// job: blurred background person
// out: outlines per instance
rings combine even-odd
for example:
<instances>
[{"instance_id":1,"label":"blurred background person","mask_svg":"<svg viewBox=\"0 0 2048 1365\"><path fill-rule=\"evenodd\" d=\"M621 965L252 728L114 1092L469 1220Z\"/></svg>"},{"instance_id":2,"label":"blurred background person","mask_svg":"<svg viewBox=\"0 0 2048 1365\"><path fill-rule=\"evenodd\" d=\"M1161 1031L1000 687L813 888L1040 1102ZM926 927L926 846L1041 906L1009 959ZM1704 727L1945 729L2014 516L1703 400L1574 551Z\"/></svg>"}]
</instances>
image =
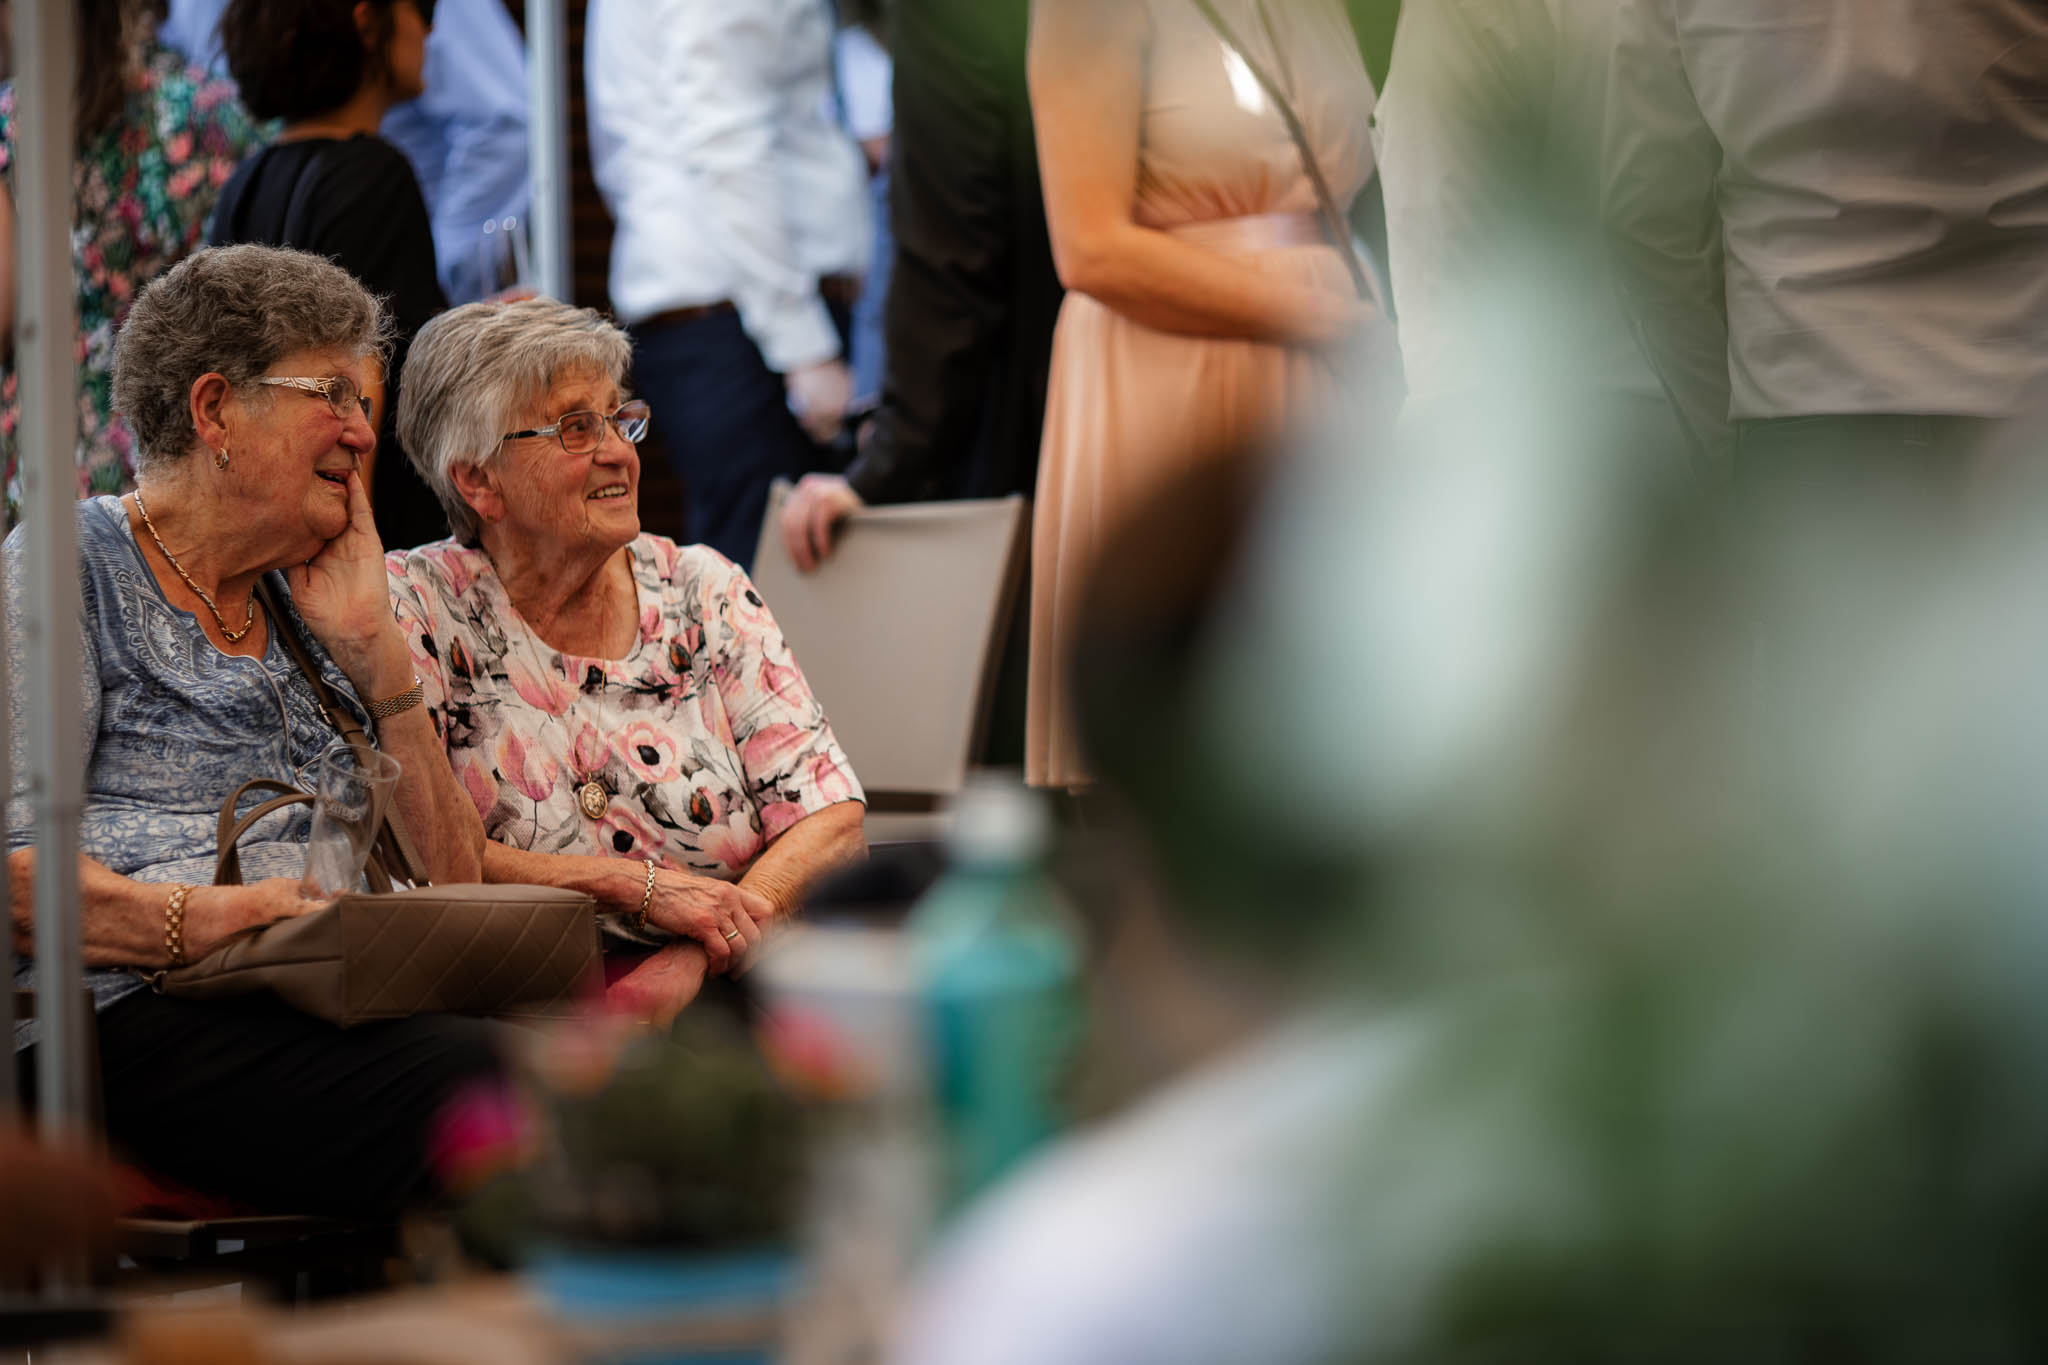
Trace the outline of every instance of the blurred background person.
<instances>
[{"instance_id":1,"label":"blurred background person","mask_svg":"<svg viewBox=\"0 0 2048 1365\"><path fill-rule=\"evenodd\" d=\"M256 143L256 130L227 83L208 79L157 41L156 28L165 13L160 0L86 0L73 11L77 19L73 261L78 287L79 365L79 493L89 495L124 492L133 485L137 456L133 431L110 407L115 333L141 285L198 247L216 198L237 164ZM18 382L12 359L16 291L15 212L11 190L0 195L0 415L0 448L5 457L7 522L11 526L20 508L17 462ZM15 95L11 85L0 93L0 173L11 175L16 122Z\"/></svg>"},{"instance_id":2,"label":"blurred background person","mask_svg":"<svg viewBox=\"0 0 2048 1365\"><path fill-rule=\"evenodd\" d=\"M893 73L890 208L896 247L885 308L887 366L879 408L845 474L807 474L784 507L782 531L793 560L806 570L831 552L833 527L859 505L938 498L989 497L1034 490L1052 333L1062 292L1047 235L1025 68L1028 0L889 0L886 19Z\"/></svg>"},{"instance_id":3,"label":"blurred background person","mask_svg":"<svg viewBox=\"0 0 2048 1365\"><path fill-rule=\"evenodd\" d=\"M638 442L647 432L650 406L623 391L631 347L624 333L591 310L535 299L467 305L435 319L419 336L400 415L406 443L458 530L454 539L389 557L393 609L406 633L447 757L484 824L486 880L565 886L592 895L608 916L612 1003L664 1024L694 997L706 973L737 966L771 921L791 915L820 875L864 855L862 791L822 709L747 575L712 551L640 532Z\"/></svg>"},{"instance_id":4,"label":"blurred background person","mask_svg":"<svg viewBox=\"0 0 2048 1365\"><path fill-rule=\"evenodd\" d=\"M774 478L795 479L827 462L821 448L839 435L852 393L845 332L871 248L866 168L858 148L835 118L832 9L827 0L767 0L741 5L706 5L677 0L594 0L587 19L586 74L593 172L617 225L609 271L612 302L634 338L636 386L660 415L657 439L685 485L685 541L709 545L742 567L751 563Z\"/></svg>"},{"instance_id":5,"label":"blurred background person","mask_svg":"<svg viewBox=\"0 0 2048 1365\"><path fill-rule=\"evenodd\" d=\"M438 502L404 459L393 416L410 338L427 319L447 307L437 276L433 234L417 179L406 157L378 133L391 106L420 96L434 0L230 0L219 23L222 49L245 103L257 117L284 120L278 138L246 161L224 188L207 236L211 244L250 242L295 247L331 258L387 302L394 333L388 368L373 396L380 437L368 480L381 541L394 549L437 539L448 533Z\"/></svg>"},{"instance_id":6,"label":"blurred background person","mask_svg":"<svg viewBox=\"0 0 2048 1365\"><path fill-rule=\"evenodd\" d=\"M1079 579L1119 514L1193 449L1268 434L1332 387L1326 350L1346 341L1378 311L1363 299L1319 219L1314 177L1253 65L1262 68L1295 111L1340 215L1370 173L1368 129L1374 94L1344 8L1334 0L1224 0L1219 11L1242 47L1229 45L1197 6L1168 0L1041 0L1032 13L1030 81L1054 256L1067 289L1055 342L1034 514L1030 687L1025 770L1032 785L1072 787L1090 779L1074 736L1059 664L1076 609Z\"/></svg>"},{"instance_id":7,"label":"blurred background person","mask_svg":"<svg viewBox=\"0 0 2048 1365\"><path fill-rule=\"evenodd\" d=\"M1465 406L1499 400L1505 390L1540 391L1546 420L1577 421L1596 439L1622 439L1640 448L1644 458L1684 463L1690 452L1670 402L1641 352L1621 300L1600 222L1600 161L1614 0L1441 0L1407 7L1399 22L1389 75L1374 111L1380 180L1385 196L1391 282L1407 388L1404 412L1410 422L1457 421Z\"/></svg>"},{"instance_id":8,"label":"blurred background person","mask_svg":"<svg viewBox=\"0 0 2048 1365\"><path fill-rule=\"evenodd\" d=\"M1744 473L1804 456L1903 466L1944 482L1963 476L1994 425L2021 413L2048 374L2048 13L2032 0L1792 0L1763 9L1742 0L1620 0L1602 199L1626 267L1624 280L1651 358L1702 451L1723 464L1732 450Z\"/></svg>"},{"instance_id":9,"label":"blurred background person","mask_svg":"<svg viewBox=\"0 0 2048 1365\"><path fill-rule=\"evenodd\" d=\"M513 218L518 234L527 234L530 206L525 39L500 0L436 0L426 50L425 89L417 98L394 105L383 118L382 135L408 156L430 211L439 281L451 305L482 299L514 284L515 260L511 243L504 239L504 221ZM484 234L485 222L499 224L498 232Z\"/></svg>"},{"instance_id":10,"label":"blurred background person","mask_svg":"<svg viewBox=\"0 0 2048 1365\"><path fill-rule=\"evenodd\" d=\"M394 105L384 117L381 134L409 158L430 212L440 281L451 304L474 301L511 284L511 245L500 238L504 218L515 217L524 229L530 211L524 38L500 0L438 0L427 42L424 93ZM228 78L217 26L228 0L171 0L170 15L163 28L165 41L220 78Z\"/></svg>"}]
</instances>

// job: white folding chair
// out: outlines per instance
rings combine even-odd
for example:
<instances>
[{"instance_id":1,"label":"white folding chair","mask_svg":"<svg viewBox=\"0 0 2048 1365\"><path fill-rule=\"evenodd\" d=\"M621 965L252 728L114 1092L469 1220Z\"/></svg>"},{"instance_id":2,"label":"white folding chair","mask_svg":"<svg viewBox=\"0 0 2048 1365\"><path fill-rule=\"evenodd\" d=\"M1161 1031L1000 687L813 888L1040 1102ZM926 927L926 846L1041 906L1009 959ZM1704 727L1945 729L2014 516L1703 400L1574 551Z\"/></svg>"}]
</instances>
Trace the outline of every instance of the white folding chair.
<instances>
[{"instance_id":1,"label":"white folding chair","mask_svg":"<svg viewBox=\"0 0 2048 1365\"><path fill-rule=\"evenodd\" d=\"M770 497L752 575L869 796L868 834L871 844L933 838L944 832L938 804L961 789L987 724L994 675L1024 574L1028 504L1022 496L864 508L842 524L833 555L808 575L797 570L782 542L778 523L789 485L778 481Z\"/></svg>"}]
</instances>

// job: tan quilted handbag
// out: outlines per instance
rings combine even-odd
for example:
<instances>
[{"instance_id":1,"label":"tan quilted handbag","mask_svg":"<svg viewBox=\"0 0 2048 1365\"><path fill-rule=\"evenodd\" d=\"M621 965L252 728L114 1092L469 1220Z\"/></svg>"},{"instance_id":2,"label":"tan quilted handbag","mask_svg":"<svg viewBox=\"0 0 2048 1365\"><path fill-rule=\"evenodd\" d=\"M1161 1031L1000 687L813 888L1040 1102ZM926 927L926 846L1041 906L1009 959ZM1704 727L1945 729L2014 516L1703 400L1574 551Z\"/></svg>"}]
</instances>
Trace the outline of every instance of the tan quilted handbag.
<instances>
[{"instance_id":1,"label":"tan quilted handbag","mask_svg":"<svg viewBox=\"0 0 2048 1365\"><path fill-rule=\"evenodd\" d=\"M187 999L212 999L269 991L299 1010L344 1027L431 1012L482 1014L527 1013L564 1001L595 977L601 955L595 902L589 895L556 888L516 884L429 884L396 810L388 814L365 868L372 892L347 894L317 912L244 931L193 964L148 975L160 992ZM245 782L224 804L219 817L215 885L241 885L236 843L257 820L282 807L314 801L311 795L271 778ZM310 682L328 718L352 745L368 747L368 736L346 708L337 704L266 583L259 590L289 652ZM281 793L236 818L243 796L263 789ZM393 890L394 882L412 883L415 889Z\"/></svg>"},{"instance_id":2,"label":"tan quilted handbag","mask_svg":"<svg viewBox=\"0 0 2048 1365\"><path fill-rule=\"evenodd\" d=\"M372 851L367 873L373 892L348 894L311 914L244 931L196 962L151 976L160 991L185 999L211 999L268 991L294 1007L343 1027L430 1012L485 1014L534 1011L567 999L593 976L600 958L595 902L587 895L554 888L514 884L454 884L391 891L393 875L416 882L417 862L393 814ZM257 779L239 788L223 807L215 885L240 885L235 843L255 821L281 807L314 799L271 779ZM265 788L285 793L234 818L243 795Z\"/></svg>"}]
</instances>

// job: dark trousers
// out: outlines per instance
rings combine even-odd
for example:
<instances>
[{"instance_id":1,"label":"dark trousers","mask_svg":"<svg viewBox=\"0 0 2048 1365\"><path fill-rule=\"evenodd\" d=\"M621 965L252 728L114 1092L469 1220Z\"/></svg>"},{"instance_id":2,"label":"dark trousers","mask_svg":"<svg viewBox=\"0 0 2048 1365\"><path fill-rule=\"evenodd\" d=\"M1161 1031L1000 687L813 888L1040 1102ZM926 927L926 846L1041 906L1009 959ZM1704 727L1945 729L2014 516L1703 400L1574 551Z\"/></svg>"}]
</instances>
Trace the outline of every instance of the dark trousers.
<instances>
[{"instance_id":1,"label":"dark trousers","mask_svg":"<svg viewBox=\"0 0 2048 1365\"><path fill-rule=\"evenodd\" d=\"M114 1149L157 1175L269 1212L326 1214L364 1219L387 1218L436 1196L429 1149L449 1101L474 1087L503 1084L493 1024L465 1017L430 1015L342 1030L261 995L214 1002L183 1001L145 991L126 996L97 1015L105 1130ZM33 1050L16 1059L33 1074Z\"/></svg>"},{"instance_id":2,"label":"dark trousers","mask_svg":"<svg viewBox=\"0 0 2048 1365\"><path fill-rule=\"evenodd\" d=\"M652 407L652 434L685 489L684 542L707 544L743 567L749 567L758 541L769 488L777 477L793 480L825 465L824 456L789 411L782 377L769 369L734 311L723 310L684 322L643 324L633 328L635 386Z\"/></svg>"}]
</instances>

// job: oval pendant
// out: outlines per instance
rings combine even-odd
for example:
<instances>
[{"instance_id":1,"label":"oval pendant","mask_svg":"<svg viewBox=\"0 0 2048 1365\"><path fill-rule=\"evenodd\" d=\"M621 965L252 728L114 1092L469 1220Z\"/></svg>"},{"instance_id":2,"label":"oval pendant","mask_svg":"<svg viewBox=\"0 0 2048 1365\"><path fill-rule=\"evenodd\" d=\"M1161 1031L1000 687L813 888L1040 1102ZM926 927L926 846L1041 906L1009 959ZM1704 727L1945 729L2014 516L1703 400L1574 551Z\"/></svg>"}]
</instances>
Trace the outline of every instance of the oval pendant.
<instances>
[{"instance_id":1,"label":"oval pendant","mask_svg":"<svg viewBox=\"0 0 2048 1365\"><path fill-rule=\"evenodd\" d=\"M608 796L604 788L595 780L590 780L579 791L579 802L583 813L592 820L597 820L605 814L608 808Z\"/></svg>"}]
</instances>

